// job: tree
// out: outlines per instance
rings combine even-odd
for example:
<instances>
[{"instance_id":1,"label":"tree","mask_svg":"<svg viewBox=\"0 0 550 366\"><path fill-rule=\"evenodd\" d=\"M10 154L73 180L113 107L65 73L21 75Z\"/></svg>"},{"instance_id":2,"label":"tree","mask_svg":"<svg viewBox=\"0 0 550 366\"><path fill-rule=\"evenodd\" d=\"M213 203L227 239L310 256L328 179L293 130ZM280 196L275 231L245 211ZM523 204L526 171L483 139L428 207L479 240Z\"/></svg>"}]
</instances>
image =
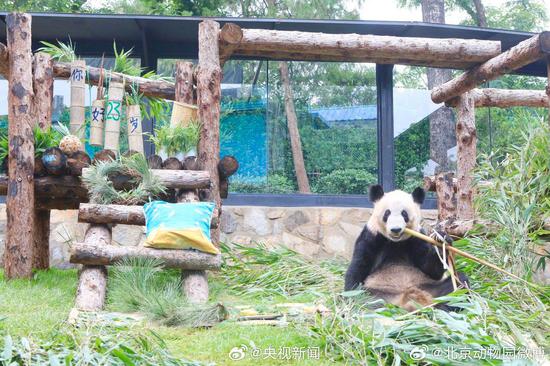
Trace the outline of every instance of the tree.
<instances>
[{"instance_id":1,"label":"tree","mask_svg":"<svg viewBox=\"0 0 550 366\"><path fill-rule=\"evenodd\" d=\"M14 1L6 0L2 0L0 3L0 8L4 11L15 11L38 12L72 13L86 12L84 6L87 0L12 0Z\"/></svg>"},{"instance_id":2,"label":"tree","mask_svg":"<svg viewBox=\"0 0 550 366\"><path fill-rule=\"evenodd\" d=\"M447 151L456 144L454 131L453 114L451 108L443 106L431 114L429 118L430 128L430 158L439 165L438 171L445 171L449 169L447 155ZM423 21L431 23L445 23L445 12L443 0L422 0L421 5ZM443 69L428 68L427 72L428 88L431 89L446 82L451 79L451 70Z\"/></svg>"}]
</instances>

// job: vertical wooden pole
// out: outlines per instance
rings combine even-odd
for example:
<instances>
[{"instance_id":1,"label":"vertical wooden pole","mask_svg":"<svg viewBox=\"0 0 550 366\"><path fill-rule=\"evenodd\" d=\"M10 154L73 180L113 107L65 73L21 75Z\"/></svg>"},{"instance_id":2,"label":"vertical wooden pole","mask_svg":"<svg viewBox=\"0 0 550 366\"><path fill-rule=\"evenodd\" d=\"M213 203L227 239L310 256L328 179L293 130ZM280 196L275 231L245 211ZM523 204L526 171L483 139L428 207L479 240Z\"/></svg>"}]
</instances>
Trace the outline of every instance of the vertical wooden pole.
<instances>
[{"instance_id":1,"label":"vertical wooden pole","mask_svg":"<svg viewBox=\"0 0 550 366\"><path fill-rule=\"evenodd\" d=\"M438 221L452 220L456 220L456 208L457 202L453 183L454 173L450 172L445 173L440 173L435 176L435 183L437 200L438 216Z\"/></svg>"},{"instance_id":2,"label":"vertical wooden pole","mask_svg":"<svg viewBox=\"0 0 550 366\"><path fill-rule=\"evenodd\" d=\"M34 55L33 74L34 104L35 120L41 130L46 130L51 127L53 95L53 61L50 55L45 53L38 53ZM34 269L45 269L49 268L49 248L50 226L50 210L40 210L34 209L34 231L33 235L34 239L33 266Z\"/></svg>"},{"instance_id":3,"label":"vertical wooden pole","mask_svg":"<svg viewBox=\"0 0 550 366\"><path fill-rule=\"evenodd\" d=\"M208 301L209 290L206 271L202 270L184 271L181 276L182 284L182 290L189 302L196 303L204 303ZM193 63L179 61L176 63L175 82L175 101L181 103L194 105L193 80ZM177 202L198 202L199 198L197 190L179 190L177 193Z\"/></svg>"},{"instance_id":4,"label":"vertical wooden pole","mask_svg":"<svg viewBox=\"0 0 550 366\"><path fill-rule=\"evenodd\" d=\"M456 132L457 144L458 148L457 153L457 218L460 220L473 220L474 216L473 201L473 191L472 187L473 177L473 172L476 162L476 152L477 136L475 122L475 112L474 99L471 93L467 92L458 98L457 111Z\"/></svg>"},{"instance_id":5,"label":"vertical wooden pole","mask_svg":"<svg viewBox=\"0 0 550 366\"><path fill-rule=\"evenodd\" d=\"M205 198L216 203L217 215L216 220L221 214L221 201L219 189L219 175L217 167L220 157L220 106L222 71L220 65L218 40L220 28L219 23L212 20L205 20L199 24L198 39L199 48L198 65L196 74L197 86L198 113L201 124L200 140L198 147L198 159L200 168L209 172L212 180L210 192ZM211 231L212 239L216 244L219 240L219 226Z\"/></svg>"},{"instance_id":6,"label":"vertical wooden pole","mask_svg":"<svg viewBox=\"0 0 550 366\"><path fill-rule=\"evenodd\" d=\"M33 100L31 38L31 18L30 14L11 13L6 17L7 31L7 42L9 53L9 66L8 117L9 125L8 129L9 141L8 163L9 169L7 200L7 230L4 263L5 274L6 278L30 278L32 274L33 255L34 199L34 138L32 128L34 124L32 98Z\"/></svg>"},{"instance_id":7,"label":"vertical wooden pole","mask_svg":"<svg viewBox=\"0 0 550 366\"><path fill-rule=\"evenodd\" d=\"M103 309L105 301L107 284L107 270L105 266L101 265L84 265L79 272L79 280L75 302L75 306L78 310L91 311L98 311ZM91 224L88 228L85 235L84 243L91 245L107 245L111 244L112 236L112 231L110 226L102 224Z\"/></svg>"}]
</instances>

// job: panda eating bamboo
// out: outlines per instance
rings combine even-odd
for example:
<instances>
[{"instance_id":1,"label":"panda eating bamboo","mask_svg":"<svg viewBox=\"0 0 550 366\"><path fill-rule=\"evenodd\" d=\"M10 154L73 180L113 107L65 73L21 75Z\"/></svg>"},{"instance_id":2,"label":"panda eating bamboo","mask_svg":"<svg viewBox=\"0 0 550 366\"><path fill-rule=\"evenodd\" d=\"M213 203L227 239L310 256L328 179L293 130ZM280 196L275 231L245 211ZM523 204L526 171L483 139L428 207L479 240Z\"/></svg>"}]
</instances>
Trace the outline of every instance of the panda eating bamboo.
<instances>
[{"instance_id":1,"label":"panda eating bamboo","mask_svg":"<svg viewBox=\"0 0 550 366\"><path fill-rule=\"evenodd\" d=\"M352 259L345 278L345 291L352 290L363 287L374 296L411 311L419 307L432 304L435 297L444 296L454 291L450 277L444 278L445 268L434 247L423 240L410 236L403 231L406 227L420 232L421 211L420 209L425 197L424 189L416 188L411 194L398 190L385 193L380 185L370 187L369 197L374 206L373 213L356 242ZM458 273L459 282L467 285L468 281L464 274ZM436 307L446 310L458 310L439 303Z\"/></svg>"}]
</instances>

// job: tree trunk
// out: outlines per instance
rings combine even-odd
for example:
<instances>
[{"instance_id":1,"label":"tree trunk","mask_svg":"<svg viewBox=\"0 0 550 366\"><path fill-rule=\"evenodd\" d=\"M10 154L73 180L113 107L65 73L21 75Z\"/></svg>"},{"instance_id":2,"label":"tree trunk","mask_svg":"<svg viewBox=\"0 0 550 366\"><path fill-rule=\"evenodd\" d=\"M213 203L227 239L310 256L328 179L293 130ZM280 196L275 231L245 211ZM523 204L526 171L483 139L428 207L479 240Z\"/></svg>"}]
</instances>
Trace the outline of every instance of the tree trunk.
<instances>
[{"instance_id":1,"label":"tree trunk","mask_svg":"<svg viewBox=\"0 0 550 366\"><path fill-rule=\"evenodd\" d=\"M489 25L487 25L487 21L484 4L483 5L481 0L473 0L476 11L477 17L477 26L485 28Z\"/></svg>"},{"instance_id":2,"label":"tree trunk","mask_svg":"<svg viewBox=\"0 0 550 366\"><path fill-rule=\"evenodd\" d=\"M39 52L34 55L33 72L34 106L35 119L39 128L44 131L51 128L53 95L53 61L50 55L45 53ZM49 248L50 226L50 210L38 210L35 204L34 223L34 231L33 235L34 239L33 268L38 269L45 269L49 268ZM42 175L47 173L40 157L35 157L35 175Z\"/></svg>"},{"instance_id":3,"label":"tree trunk","mask_svg":"<svg viewBox=\"0 0 550 366\"><path fill-rule=\"evenodd\" d=\"M80 310L91 311L98 311L103 308L105 301L107 285L107 270L105 266L100 264L94 264L92 265L84 265L79 273L79 281L77 289L77 293L75 303L75 307ZM111 228L107 225L90 225L86 232L84 242L89 246L100 247L110 245L112 237Z\"/></svg>"},{"instance_id":4,"label":"tree trunk","mask_svg":"<svg viewBox=\"0 0 550 366\"><path fill-rule=\"evenodd\" d=\"M182 291L187 300L192 303L207 303L209 292L207 272L203 269L193 271L182 270L181 275ZM175 101L186 104L195 105L195 100L193 90L193 64L189 62L184 62L178 61L176 64ZM196 190L187 190L181 189L176 192L176 201L180 203L187 202L199 202L199 192ZM204 113L205 117L215 118L217 112L217 124L219 129L219 109L213 112L214 116L209 113ZM212 141L215 136L211 136L210 143L218 145L218 158L219 156L219 130L217 136L217 141ZM216 53L215 50L209 49L205 56L207 56L211 53ZM208 31L215 32L215 25ZM216 97L216 92L217 88L215 86L215 90L212 96ZM214 162L208 160L208 166ZM217 73L213 73L212 76L217 77ZM213 62L207 58L205 61ZM219 93L217 102L219 104ZM201 130L201 141L203 132ZM218 186L218 197L219 195L219 184ZM213 63L215 68L215 61Z\"/></svg>"},{"instance_id":5,"label":"tree trunk","mask_svg":"<svg viewBox=\"0 0 550 366\"><path fill-rule=\"evenodd\" d=\"M220 106L222 71L220 65L218 40L219 34L219 23L211 20L205 20L199 24L198 42L199 46L199 59L196 72L197 88L198 113L201 124L200 138L198 146L198 159L200 168L210 172L211 186L206 198L216 203L217 213L221 215L221 199L219 189L219 175L217 166L220 158ZM213 243L219 243L219 228L211 231Z\"/></svg>"},{"instance_id":6,"label":"tree trunk","mask_svg":"<svg viewBox=\"0 0 550 366\"><path fill-rule=\"evenodd\" d=\"M450 172L437 174L435 180L437 199L438 221L455 220L456 216L457 202L455 193L454 174Z\"/></svg>"},{"instance_id":7,"label":"tree trunk","mask_svg":"<svg viewBox=\"0 0 550 366\"><path fill-rule=\"evenodd\" d=\"M7 198L7 230L4 259L5 278L28 278L32 277L34 239L33 235L34 219L34 144L33 127L35 123L33 112L32 53L31 48L31 15L18 13L10 13L6 18L9 55L8 128L9 149L8 154L8 168L9 174Z\"/></svg>"},{"instance_id":8,"label":"tree trunk","mask_svg":"<svg viewBox=\"0 0 550 366\"><path fill-rule=\"evenodd\" d=\"M430 158L437 163L436 173L449 170L449 164L447 156L447 151L457 143L453 132L454 128L452 109L444 106L434 112L429 116L430 130ZM444 0L421 0L423 21L430 23L445 23ZM450 70L427 68L428 89L431 89L451 79L452 75Z\"/></svg>"},{"instance_id":9,"label":"tree trunk","mask_svg":"<svg viewBox=\"0 0 550 366\"><path fill-rule=\"evenodd\" d=\"M474 99L475 107L496 107L500 108L519 107L527 107L544 108L548 107L549 99L546 91L536 90L524 90L516 89L512 90L489 88L484 88L480 89L472 89L470 93ZM449 106L456 107L458 99L454 98L445 103Z\"/></svg>"},{"instance_id":10,"label":"tree trunk","mask_svg":"<svg viewBox=\"0 0 550 366\"><path fill-rule=\"evenodd\" d=\"M279 68L284 94L285 106L285 110L293 160L298 186L299 193L311 193L307 173L305 167L301 142L298 126L297 116L295 110L292 90L290 80L288 65L286 62L279 62Z\"/></svg>"},{"instance_id":11,"label":"tree trunk","mask_svg":"<svg viewBox=\"0 0 550 366\"><path fill-rule=\"evenodd\" d=\"M457 220L473 220L474 216L473 201L473 172L476 162L476 152L477 136L475 122L475 110L474 101L470 93L466 93L460 97L457 109L457 115L456 132L458 148L457 158Z\"/></svg>"}]
</instances>

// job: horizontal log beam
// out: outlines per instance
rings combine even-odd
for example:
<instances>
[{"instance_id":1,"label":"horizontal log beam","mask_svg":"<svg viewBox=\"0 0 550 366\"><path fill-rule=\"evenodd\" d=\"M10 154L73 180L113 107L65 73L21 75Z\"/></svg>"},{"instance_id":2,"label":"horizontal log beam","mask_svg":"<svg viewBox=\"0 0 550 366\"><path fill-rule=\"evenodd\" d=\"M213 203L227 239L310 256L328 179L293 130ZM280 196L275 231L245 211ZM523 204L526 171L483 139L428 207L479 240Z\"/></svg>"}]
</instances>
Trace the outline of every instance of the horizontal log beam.
<instances>
[{"instance_id":1,"label":"horizontal log beam","mask_svg":"<svg viewBox=\"0 0 550 366\"><path fill-rule=\"evenodd\" d=\"M112 72L106 70L107 76L102 79L109 79L114 82L124 82L127 91L132 92L131 88L135 85L139 87L139 92L148 97L156 97L171 100L175 100L175 83L164 80L155 80L121 74L122 73ZM59 62L54 62L53 66L55 78L64 79L69 79L71 70L71 63ZM7 48L4 44L0 43L0 75L7 77L9 71L9 67L7 62L8 56L8 52ZM91 85L98 85L100 78L100 73L101 69L96 67L86 66L87 76L85 82Z\"/></svg>"},{"instance_id":2,"label":"horizontal log beam","mask_svg":"<svg viewBox=\"0 0 550 366\"><path fill-rule=\"evenodd\" d=\"M441 103L456 97L475 88L477 86L483 83L497 78L505 74L537 61L550 51L550 32L542 32L520 43L495 57L449 81L433 89L431 93L431 98L434 103Z\"/></svg>"},{"instance_id":3,"label":"horizontal log beam","mask_svg":"<svg viewBox=\"0 0 550 366\"><path fill-rule=\"evenodd\" d=\"M206 171L175 170L152 169L151 171L155 177L157 177L162 184L167 188L180 189L201 189L210 187L210 174ZM84 168L81 174L85 175L88 173L90 168ZM117 178L110 177L113 181Z\"/></svg>"},{"instance_id":4,"label":"horizontal log beam","mask_svg":"<svg viewBox=\"0 0 550 366\"><path fill-rule=\"evenodd\" d=\"M35 193L38 199L66 199L83 200L87 203L88 197L88 192L81 182L79 177L71 176L47 176L45 177L38 177L34 179ZM0 195L7 195L7 176L3 174L0 174Z\"/></svg>"},{"instance_id":5,"label":"horizontal log beam","mask_svg":"<svg viewBox=\"0 0 550 366\"><path fill-rule=\"evenodd\" d=\"M545 91L531 90L513 90L505 89L485 88L483 89L474 89L471 91L476 107L496 107L500 108L517 107L537 107L546 108L549 102L548 97ZM457 103L457 99L455 98L447 102L446 105L451 107L455 107Z\"/></svg>"},{"instance_id":6,"label":"horizontal log beam","mask_svg":"<svg viewBox=\"0 0 550 366\"><path fill-rule=\"evenodd\" d=\"M79 243L72 246L70 252L70 263L76 263L88 265L111 265L129 259L156 259L161 261L165 267L189 270L219 270L221 266L221 255L216 255L190 250L151 249L146 247L136 246L94 245Z\"/></svg>"},{"instance_id":7,"label":"horizontal log beam","mask_svg":"<svg viewBox=\"0 0 550 366\"><path fill-rule=\"evenodd\" d=\"M84 203L79 206L78 221L82 223L105 224L113 224L136 225L143 226L146 224L145 215L143 210L143 206L134 205L130 206L124 205L113 205L115 204L105 205L88 203Z\"/></svg>"},{"instance_id":8,"label":"horizontal log beam","mask_svg":"<svg viewBox=\"0 0 550 366\"><path fill-rule=\"evenodd\" d=\"M233 27L224 27L220 33L220 54L226 58L228 53L239 56L269 58L285 60L370 62L397 64L401 63L414 65L463 68L478 64L498 55L501 51L500 41L405 37L350 34L336 34L290 31L282 31L258 29L242 29L242 37L233 35L240 35ZM231 35L225 35L223 31L231 31Z\"/></svg>"},{"instance_id":9,"label":"horizontal log beam","mask_svg":"<svg viewBox=\"0 0 550 366\"><path fill-rule=\"evenodd\" d=\"M106 71L104 79L110 79L111 82L125 83L125 87L128 92L132 91L131 89L134 85L138 87L140 93L147 97L156 97L170 100L174 100L175 96L175 86L173 82L162 80L155 80L121 74L121 73ZM59 62L54 62L54 75L56 78L69 79L71 67L69 63ZM98 85L100 78L100 73L101 69L95 67L87 66L87 75L86 82L91 85Z\"/></svg>"}]
</instances>

